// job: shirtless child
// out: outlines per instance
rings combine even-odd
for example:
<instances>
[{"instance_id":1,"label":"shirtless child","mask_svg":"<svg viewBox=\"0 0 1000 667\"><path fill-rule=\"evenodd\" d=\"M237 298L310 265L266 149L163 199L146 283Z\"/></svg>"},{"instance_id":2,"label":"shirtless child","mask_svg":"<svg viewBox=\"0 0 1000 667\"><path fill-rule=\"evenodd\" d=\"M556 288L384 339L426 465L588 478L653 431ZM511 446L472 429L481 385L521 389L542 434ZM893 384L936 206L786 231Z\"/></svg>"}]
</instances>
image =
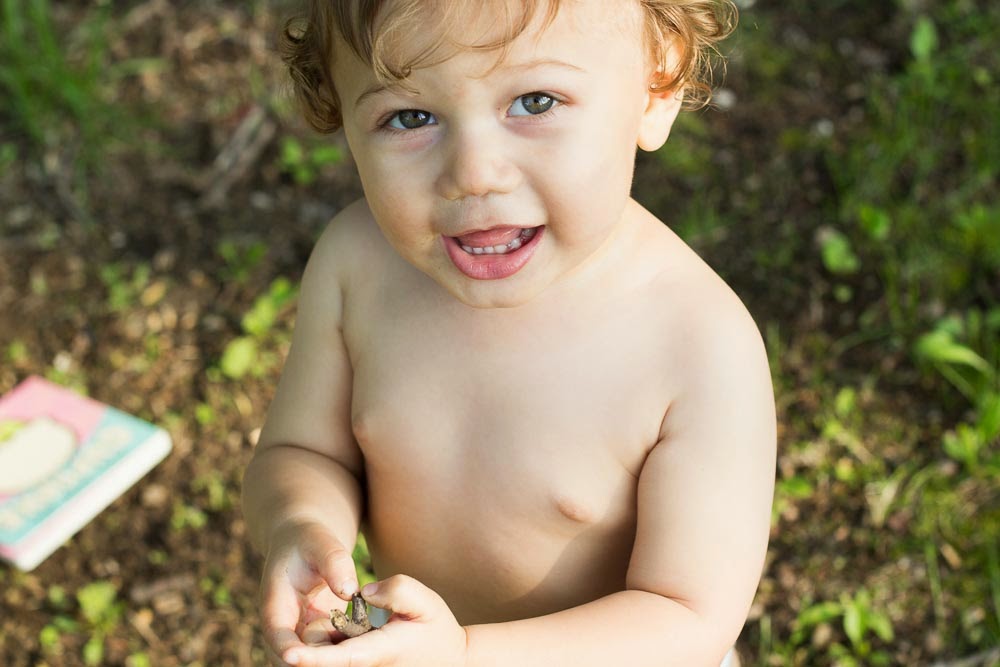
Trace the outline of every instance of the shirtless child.
<instances>
[{"instance_id":1,"label":"shirtless child","mask_svg":"<svg viewBox=\"0 0 1000 667\"><path fill-rule=\"evenodd\" d=\"M699 90L698 63L734 18L728 6L709 0L579 0L543 1L314 0L305 34L289 36L289 62L310 119L322 130L344 129L366 196L337 215L321 237L304 273L293 345L245 482L244 508L252 540L266 555L262 587L263 632L273 664L344 666L716 666L726 660L746 618L765 560L774 476L775 412L766 353L755 324L735 293L663 223L629 197L636 147L656 151L665 141L685 95ZM379 582L362 590L367 602L392 612L384 627L349 640L325 620L333 606L343 609L358 585L351 553L360 528L367 538Z\"/></svg>"}]
</instances>

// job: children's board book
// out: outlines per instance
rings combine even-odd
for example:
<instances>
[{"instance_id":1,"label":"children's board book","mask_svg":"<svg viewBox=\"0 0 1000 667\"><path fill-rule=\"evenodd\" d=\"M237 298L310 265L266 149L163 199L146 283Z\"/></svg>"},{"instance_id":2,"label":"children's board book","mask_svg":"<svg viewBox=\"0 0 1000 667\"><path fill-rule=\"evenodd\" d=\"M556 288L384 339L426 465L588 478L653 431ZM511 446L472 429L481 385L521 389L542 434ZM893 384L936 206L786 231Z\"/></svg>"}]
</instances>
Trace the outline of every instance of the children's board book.
<instances>
[{"instance_id":1,"label":"children's board book","mask_svg":"<svg viewBox=\"0 0 1000 667\"><path fill-rule=\"evenodd\" d=\"M0 556L26 572L33 569L166 456L171 448L171 441L166 431L140 419L38 377L29 377L0 399Z\"/></svg>"}]
</instances>

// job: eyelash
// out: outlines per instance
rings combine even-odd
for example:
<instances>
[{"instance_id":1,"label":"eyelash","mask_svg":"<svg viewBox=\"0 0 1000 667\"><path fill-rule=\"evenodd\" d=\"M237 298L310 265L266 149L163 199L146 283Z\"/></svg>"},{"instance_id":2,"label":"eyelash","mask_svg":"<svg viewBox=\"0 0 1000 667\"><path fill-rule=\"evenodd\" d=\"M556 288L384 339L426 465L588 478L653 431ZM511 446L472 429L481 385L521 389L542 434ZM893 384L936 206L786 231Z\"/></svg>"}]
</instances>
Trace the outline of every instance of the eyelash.
<instances>
[{"instance_id":1,"label":"eyelash","mask_svg":"<svg viewBox=\"0 0 1000 667\"><path fill-rule=\"evenodd\" d=\"M538 114L519 115L514 117L525 119L530 119L526 122L541 122L533 119L548 119L558 112L565 104L562 100L550 93L541 91L534 91L519 96L509 105L508 110L519 100L536 95L544 96L552 99L552 106L547 110ZM417 128L403 129L391 127L390 123L402 113L409 111L420 111L434 118L434 114L418 109L400 109L392 112L381 119L376 126L378 130L397 135L411 134L437 124L436 119L434 123L426 124Z\"/></svg>"}]
</instances>

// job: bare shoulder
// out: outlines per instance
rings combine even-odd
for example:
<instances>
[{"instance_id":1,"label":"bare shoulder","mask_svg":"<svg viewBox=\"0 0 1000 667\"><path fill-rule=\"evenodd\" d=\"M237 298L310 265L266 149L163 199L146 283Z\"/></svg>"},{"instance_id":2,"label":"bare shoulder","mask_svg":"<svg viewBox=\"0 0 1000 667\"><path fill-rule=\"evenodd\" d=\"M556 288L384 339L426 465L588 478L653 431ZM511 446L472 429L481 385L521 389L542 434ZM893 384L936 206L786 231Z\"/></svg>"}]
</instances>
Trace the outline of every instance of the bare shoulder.
<instances>
[{"instance_id":1,"label":"bare shoulder","mask_svg":"<svg viewBox=\"0 0 1000 667\"><path fill-rule=\"evenodd\" d=\"M664 267L649 284L649 299L659 307L652 324L659 330L659 339L666 342L662 351L663 368L673 379L674 394L663 426L681 430L684 421L711 420L713 413L724 413L734 420L741 417L743 429L757 429L761 446L773 446L774 403L769 363L764 341L756 321L736 292L686 244L669 229L658 233L657 249Z\"/></svg>"},{"instance_id":2,"label":"bare shoulder","mask_svg":"<svg viewBox=\"0 0 1000 667\"><path fill-rule=\"evenodd\" d=\"M352 277L369 264L381 250L384 243L365 200L360 198L343 209L330 221L318 240L311 256L307 272L318 274L324 284L330 285L333 279L343 289L347 287Z\"/></svg>"},{"instance_id":3,"label":"bare shoulder","mask_svg":"<svg viewBox=\"0 0 1000 667\"><path fill-rule=\"evenodd\" d=\"M346 296L371 255L378 252L376 235L380 235L363 200L359 200L338 213L325 228L314 247L302 277L291 347L261 435L259 447L291 443L323 454L341 462L353 471L360 471L361 458L350 432L351 365L343 333Z\"/></svg>"},{"instance_id":4,"label":"bare shoulder","mask_svg":"<svg viewBox=\"0 0 1000 667\"><path fill-rule=\"evenodd\" d=\"M700 373L714 369L718 372L740 369L753 376L745 380L770 383L767 356L760 330L754 318L736 292L703 259L672 231L664 226L657 234L656 251L662 268L649 283L649 298L660 307L654 324L662 329L662 340L670 341L672 348L668 353L668 363L683 362L677 367Z\"/></svg>"}]
</instances>

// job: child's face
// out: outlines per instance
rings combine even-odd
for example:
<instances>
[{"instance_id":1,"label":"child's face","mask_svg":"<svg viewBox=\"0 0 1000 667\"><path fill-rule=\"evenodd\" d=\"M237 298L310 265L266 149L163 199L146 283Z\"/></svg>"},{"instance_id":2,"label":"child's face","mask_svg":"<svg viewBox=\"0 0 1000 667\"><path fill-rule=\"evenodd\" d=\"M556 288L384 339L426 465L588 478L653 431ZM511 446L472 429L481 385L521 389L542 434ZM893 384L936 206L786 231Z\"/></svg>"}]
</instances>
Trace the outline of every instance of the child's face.
<instances>
[{"instance_id":1,"label":"child's face","mask_svg":"<svg viewBox=\"0 0 1000 667\"><path fill-rule=\"evenodd\" d=\"M602 249L622 223L630 189L637 142L648 148L649 123L659 122L664 140L670 124L680 100L669 94L658 99L647 91L653 75L642 31L639 3L579 0L564 2L553 22L542 30L543 10L538 11L531 26L513 42L507 58L494 69L498 52L461 50L441 63L413 71L404 88L381 89L372 69L356 58L343 42L338 43L333 73L343 111L344 127L374 218L395 251L464 303L476 307L508 307L524 304L550 286L571 277L582 266L600 261ZM480 16L481 25L463 26L460 42L480 33L488 37L493 18L488 9ZM650 112L657 102L660 106L658 121Z\"/></svg>"}]
</instances>

